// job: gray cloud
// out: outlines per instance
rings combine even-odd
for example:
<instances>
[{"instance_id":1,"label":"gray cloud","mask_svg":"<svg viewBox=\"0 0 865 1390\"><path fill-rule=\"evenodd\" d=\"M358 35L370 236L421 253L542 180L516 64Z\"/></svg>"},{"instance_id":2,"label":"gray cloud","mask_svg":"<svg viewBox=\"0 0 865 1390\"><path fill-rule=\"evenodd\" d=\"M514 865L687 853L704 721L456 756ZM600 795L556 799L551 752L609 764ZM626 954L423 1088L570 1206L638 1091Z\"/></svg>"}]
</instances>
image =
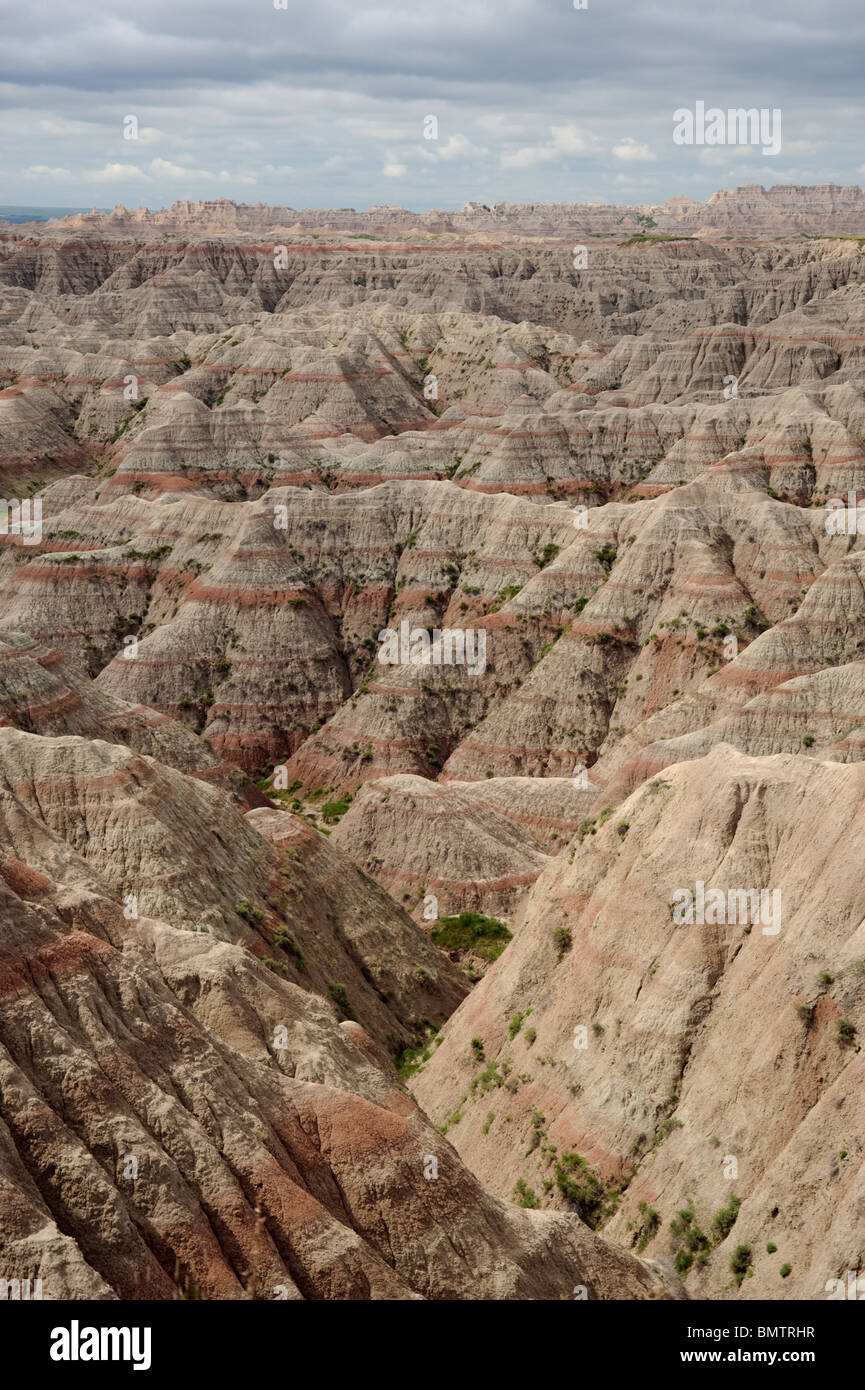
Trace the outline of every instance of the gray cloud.
<instances>
[{"instance_id":1,"label":"gray cloud","mask_svg":"<svg viewBox=\"0 0 865 1390\"><path fill-rule=\"evenodd\" d=\"M717 187L745 183L861 181L862 66L865 11L851 0L822 3L739 0L711 9L683 0L641 5L634 0L590 0L582 12L568 0L437 0L432 4L387 0L377 4L327 0L277 10L271 0L144 0L116 9L85 0L15 6L3 0L0 66L0 175L6 201L107 205L116 201L161 205L178 197L230 197L314 206L399 202L418 208L458 206L467 199L658 201L680 191L703 198ZM672 141L672 111L699 101L724 108L742 105L782 109L784 142L780 156L763 157L758 149L676 147ZM143 138L123 140L123 117L136 115ZM438 118L438 141L423 140L423 117Z\"/></svg>"}]
</instances>

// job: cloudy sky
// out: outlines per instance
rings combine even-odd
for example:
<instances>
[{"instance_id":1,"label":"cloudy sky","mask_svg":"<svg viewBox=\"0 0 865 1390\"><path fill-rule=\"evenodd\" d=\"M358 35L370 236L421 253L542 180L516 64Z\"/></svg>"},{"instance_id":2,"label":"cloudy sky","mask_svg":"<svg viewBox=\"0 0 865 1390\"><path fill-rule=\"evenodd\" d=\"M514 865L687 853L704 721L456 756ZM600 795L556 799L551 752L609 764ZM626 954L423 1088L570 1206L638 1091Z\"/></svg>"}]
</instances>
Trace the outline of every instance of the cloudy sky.
<instances>
[{"instance_id":1,"label":"cloudy sky","mask_svg":"<svg viewBox=\"0 0 865 1390\"><path fill-rule=\"evenodd\" d=\"M399 203L415 209L460 207L466 200L657 202L680 192L701 199L720 187L751 183L865 183L865 7L860 0L731 0L719 6L688 0L591 0L579 11L572 0L121 0L0 0L0 204L165 206L176 198L215 198L319 207ZM781 154L765 156L759 147L674 145L673 109L693 108L699 100L709 107L758 107L782 111ZM425 118L437 119L437 139L424 138Z\"/></svg>"}]
</instances>

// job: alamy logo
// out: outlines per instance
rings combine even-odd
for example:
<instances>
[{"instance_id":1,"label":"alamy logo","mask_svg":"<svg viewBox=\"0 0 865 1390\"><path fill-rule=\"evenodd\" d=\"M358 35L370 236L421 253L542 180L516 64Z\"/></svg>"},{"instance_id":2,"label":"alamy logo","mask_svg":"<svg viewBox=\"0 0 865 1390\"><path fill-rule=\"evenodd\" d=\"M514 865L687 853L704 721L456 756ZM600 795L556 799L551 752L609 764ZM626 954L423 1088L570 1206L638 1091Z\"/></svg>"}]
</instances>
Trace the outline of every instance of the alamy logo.
<instances>
[{"instance_id":1,"label":"alamy logo","mask_svg":"<svg viewBox=\"0 0 865 1390\"><path fill-rule=\"evenodd\" d=\"M39 544L42 539L42 499L7 500L0 498L0 535L8 534L22 537L24 544Z\"/></svg>"},{"instance_id":2,"label":"alamy logo","mask_svg":"<svg viewBox=\"0 0 865 1390\"><path fill-rule=\"evenodd\" d=\"M676 925L712 925L739 924L748 926L762 923L762 934L775 935L781 930L781 889L730 889L725 892L716 888L706 889L704 882L697 880L694 891L688 888L675 890L671 904L673 919Z\"/></svg>"},{"instance_id":3,"label":"alamy logo","mask_svg":"<svg viewBox=\"0 0 865 1390\"><path fill-rule=\"evenodd\" d=\"M780 153L782 145L781 128L782 114L779 108L731 108L726 111L713 107L706 110L704 101L696 101L694 110L679 108L673 114L674 123L673 142L679 145L760 145L764 156L774 156Z\"/></svg>"},{"instance_id":4,"label":"alamy logo","mask_svg":"<svg viewBox=\"0 0 865 1390\"><path fill-rule=\"evenodd\" d=\"M41 1301L43 1296L42 1278L35 1278L32 1282L29 1278L24 1280L0 1278L0 1301Z\"/></svg>"},{"instance_id":5,"label":"alamy logo","mask_svg":"<svg viewBox=\"0 0 865 1390\"><path fill-rule=\"evenodd\" d=\"M832 1278L825 1282L825 1290L830 1297L827 1301L840 1300L861 1301L865 1300L865 1278L861 1278L858 1270L847 1270L846 1275L846 1284L843 1278Z\"/></svg>"},{"instance_id":6,"label":"alamy logo","mask_svg":"<svg viewBox=\"0 0 865 1390\"><path fill-rule=\"evenodd\" d=\"M472 676L482 674L486 668L486 631L482 629L439 629L411 628L407 620L403 620L398 631L389 627L377 633L381 645L377 658L380 664L405 665L464 665Z\"/></svg>"},{"instance_id":7,"label":"alamy logo","mask_svg":"<svg viewBox=\"0 0 865 1390\"><path fill-rule=\"evenodd\" d=\"M55 1361L132 1361L134 1370L149 1370L151 1363L151 1329L134 1327L80 1327L78 1320L72 1320L69 1327L55 1327L51 1333L50 1358Z\"/></svg>"},{"instance_id":8,"label":"alamy logo","mask_svg":"<svg viewBox=\"0 0 865 1390\"><path fill-rule=\"evenodd\" d=\"M828 499L826 504L825 531L827 535L855 535L860 533L865 534L865 499L858 504L855 490L849 490L846 503L839 497Z\"/></svg>"}]
</instances>

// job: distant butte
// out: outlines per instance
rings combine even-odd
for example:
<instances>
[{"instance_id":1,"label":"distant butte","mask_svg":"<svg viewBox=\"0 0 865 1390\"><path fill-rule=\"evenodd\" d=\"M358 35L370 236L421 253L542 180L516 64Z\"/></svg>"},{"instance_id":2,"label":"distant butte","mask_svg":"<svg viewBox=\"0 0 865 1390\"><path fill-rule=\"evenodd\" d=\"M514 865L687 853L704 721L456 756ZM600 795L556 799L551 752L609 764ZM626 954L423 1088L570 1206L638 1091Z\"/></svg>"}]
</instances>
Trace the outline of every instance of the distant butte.
<instances>
[{"instance_id":1,"label":"distant butte","mask_svg":"<svg viewBox=\"0 0 865 1390\"><path fill-rule=\"evenodd\" d=\"M293 228L322 231L358 231L389 235L416 229L430 233L490 232L547 237L644 231L646 218L654 219L653 233L737 233L751 236L857 234L865 218L865 193L859 186L817 185L776 185L768 189L756 184L716 192L704 204L680 193L659 204L547 203L526 204L470 201L460 210L412 211L398 205L375 205L362 212L351 208L301 210L288 206L238 204L227 198L201 201L177 200L168 209L150 210L141 206L132 211L119 204L110 212L77 213L46 224L17 224L65 233L77 229L97 229L108 232L142 232L251 233Z\"/></svg>"}]
</instances>

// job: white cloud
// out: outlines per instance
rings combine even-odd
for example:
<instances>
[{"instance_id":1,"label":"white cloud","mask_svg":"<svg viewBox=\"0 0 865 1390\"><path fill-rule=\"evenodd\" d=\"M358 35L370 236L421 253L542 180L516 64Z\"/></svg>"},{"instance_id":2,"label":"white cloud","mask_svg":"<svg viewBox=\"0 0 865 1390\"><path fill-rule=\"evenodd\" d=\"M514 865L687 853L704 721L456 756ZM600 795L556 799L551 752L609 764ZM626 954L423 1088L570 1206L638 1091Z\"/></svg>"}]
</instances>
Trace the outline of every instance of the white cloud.
<instances>
[{"instance_id":1,"label":"white cloud","mask_svg":"<svg viewBox=\"0 0 865 1390\"><path fill-rule=\"evenodd\" d=\"M450 137L441 147L432 144L431 151L438 159L449 161L484 156L487 152L486 150L475 146L462 134L456 134Z\"/></svg>"},{"instance_id":2,"label":"white cloud","mask_svg":"<svg viewBox=\"0 0 865 1390\"><path fill-rule=\"evenodd\" d=\"M636 142L632 137L626 137L613 147L611 152L614 157L626 162L654 162L657 157L646 144Z\"/></svg>"},{"instance_id":3,"label":"white cloud","mask_svg":"<svg viewBox=\"0 0 865 1390\"><path fill-rule=\"evenodd\" d=\"M203 179L212 179L217 177L209 170L186 168L158 157L151 161L149 167L151 175L157 177L162 176L173 180L182 181L192 178Z\"/></svg>"},{"instance_id":4,"label":"white cloud","mask_svg":"<svg viewBox=\"0 0 865 1390\"><path fill-rule=\"evenodd\" d=\"M147 182L151 181L148 175L136 166L131 164L109 163L104 168L86 173L84 177L97 182L109 182L117 180L130 180Z\"/></svg>"},{"instance_id":5,"label":"white cloud","mask_svg":"<svg viewBox=\"0 0 865 1390\"><path fill-rule=\"evenodd\" d=\"M70 177L70 171L61 167L51 167L39 164L26 167L23 172L25 177L30 178L41 178L48 177L57 179L61 179Z\"/></svg>"},{"instance_id":6,"label":"white cloud","mask_svg":"<svg viewBox=\"0 0 865 1390\"><path fill-rule=\"evenodd\" d=\"M77 135L104 134L104 129L99 123L73 119L63 119L46 118L38 120L38 130L47 135L61 137Z\"/></svg>"},{"instance_id":7,"label":"white cloud","mask_svg":"<svg viewBox=\"0 0 865 1390\"><path fill-rule=\"evenodd\" d=\"M153 145L166 138L164 133L157 128L149 127L140 127L136 143L146 145Z\"/></svg>"},{"instance_id":8,"label":"white cloud","mask_svg":"<svg viewBox=\"0 0 865 1390\"><path fill-rule=\"evenodd\" d=\"M500 163L503 168L528 168L578 157L585 157L594 153L598 147L598 141L594 136L581 132L572 125L550 127L552 140L549 144L522 147L512 152L502 155Z\"/></svg>"},{"instance_id":9,"label":"white cloud","mask_svg":"<svg viewBox=\"0 0 865 1390\"><path fill-rule=\"evenodd\" d=\"M482 111L477 117L476 121L477 127L488 135L503 138L509 135L513 138L514 130L514 124L513 117L510 113Z\"/></svg>"},{"instance_id":10,"label":"white cloud","mask_svg":"<svg viewBox=\"0 0 865 1390\"><path fill-rule=\"evenodd\" d=\"M580 156L592 153L597 144L596 139L581 132L571 125L551 128L554 149L565 157Z\"/></svg>"},{"instance_id":11,"label":"white cloud","mask_svg":"<svg viewBox=\"0 0 865 1390\"><path fill-rule=\"evenodd\" d=\"M510 153L502 154L500 162L501 168L514 169L530 168L553 161L557 156L552 146L536 146L532 147L524 147Z\"/></svg>"},{"instance_id":12,"label":"white cloud","mask_svg":"<svg viewBox=\"0 0 865 1390\"><path fill-rule=\"evenodd\" d=\"M828 147L827 142L817 140L813 141L805 140L789 140L785 138L783 144L783 150L785 157L805 155L809 156L816 155Z\"/></svg>"},{"instance_id":13,"label":"white cloud","mask_svg":"<svg viewBox=\"0 0 865 1390\"><path fill-rule=\"evenodd\" d=\"M848 0L828 0L839 12L832 23L812 24L803 0L764 17L752 1L735 0L738 17L675 0L666 6L622 6L604 5L576 17L570 0L532 5L520 0L496 7L443 0L436 6L360 5L337 0L276 13L270 0L241 6L234 0L200 0L194 6L146 0L126 8L69 0L50 9L50 25L38 21L46 6L5 6L3 39L7 65L0 139L5 201L32 202L36 176L23 174L23 167L53 169L61 153L72 178L56 185L68 195L76 180L104 195L114 177L125 202L131 190L155 206L181 195L232 194L232 181L220 175L228 158L240 198L251 190L240 179L257 175L255 191L264 199L319 207L416 198L420 186L425 207L452 206L469 199L521 201L584 197L618 173L651 176L650 194L658 202L683 188L705 197L759 160L763 183L783 182L794 164L817 165L812 174L819 182L853 183L865 176L865 149L858 138L865 112L860 61L865 11ZM688 87L688 73L706 87L705 98L729 106L771 105L784 109L785 141L779 160L733 151L678 150L672 143L672 109L698 95ZM214 171L213 176L152 171L149 164L158 148L173 167ZM429 111L438 115L440 140L423 140L423 121ZM125 114L138 114L140 140L122 141ZM295 172L289 178L274 171L290 156ZM125 179L108 161L137 166ZM748 33L748 64L742 67L742 32ZM489 147L485 158L466 146Z\"/></svg>"},{"instance_id":14,"label":"white cloud","mask_svg":"<svg viewBox=\"0 0 865 1390\"><path fill-rule=\"evenodd\" d=\"M731 144L722 146L702 148L698 156L699 162L704 165L718 168L728 165L731 159L741 159L751 157L759 151L759 147L744 144L742 145ZM775 178L773 170L772 181L774 182Z\"/></svg>"}]
</instances>

